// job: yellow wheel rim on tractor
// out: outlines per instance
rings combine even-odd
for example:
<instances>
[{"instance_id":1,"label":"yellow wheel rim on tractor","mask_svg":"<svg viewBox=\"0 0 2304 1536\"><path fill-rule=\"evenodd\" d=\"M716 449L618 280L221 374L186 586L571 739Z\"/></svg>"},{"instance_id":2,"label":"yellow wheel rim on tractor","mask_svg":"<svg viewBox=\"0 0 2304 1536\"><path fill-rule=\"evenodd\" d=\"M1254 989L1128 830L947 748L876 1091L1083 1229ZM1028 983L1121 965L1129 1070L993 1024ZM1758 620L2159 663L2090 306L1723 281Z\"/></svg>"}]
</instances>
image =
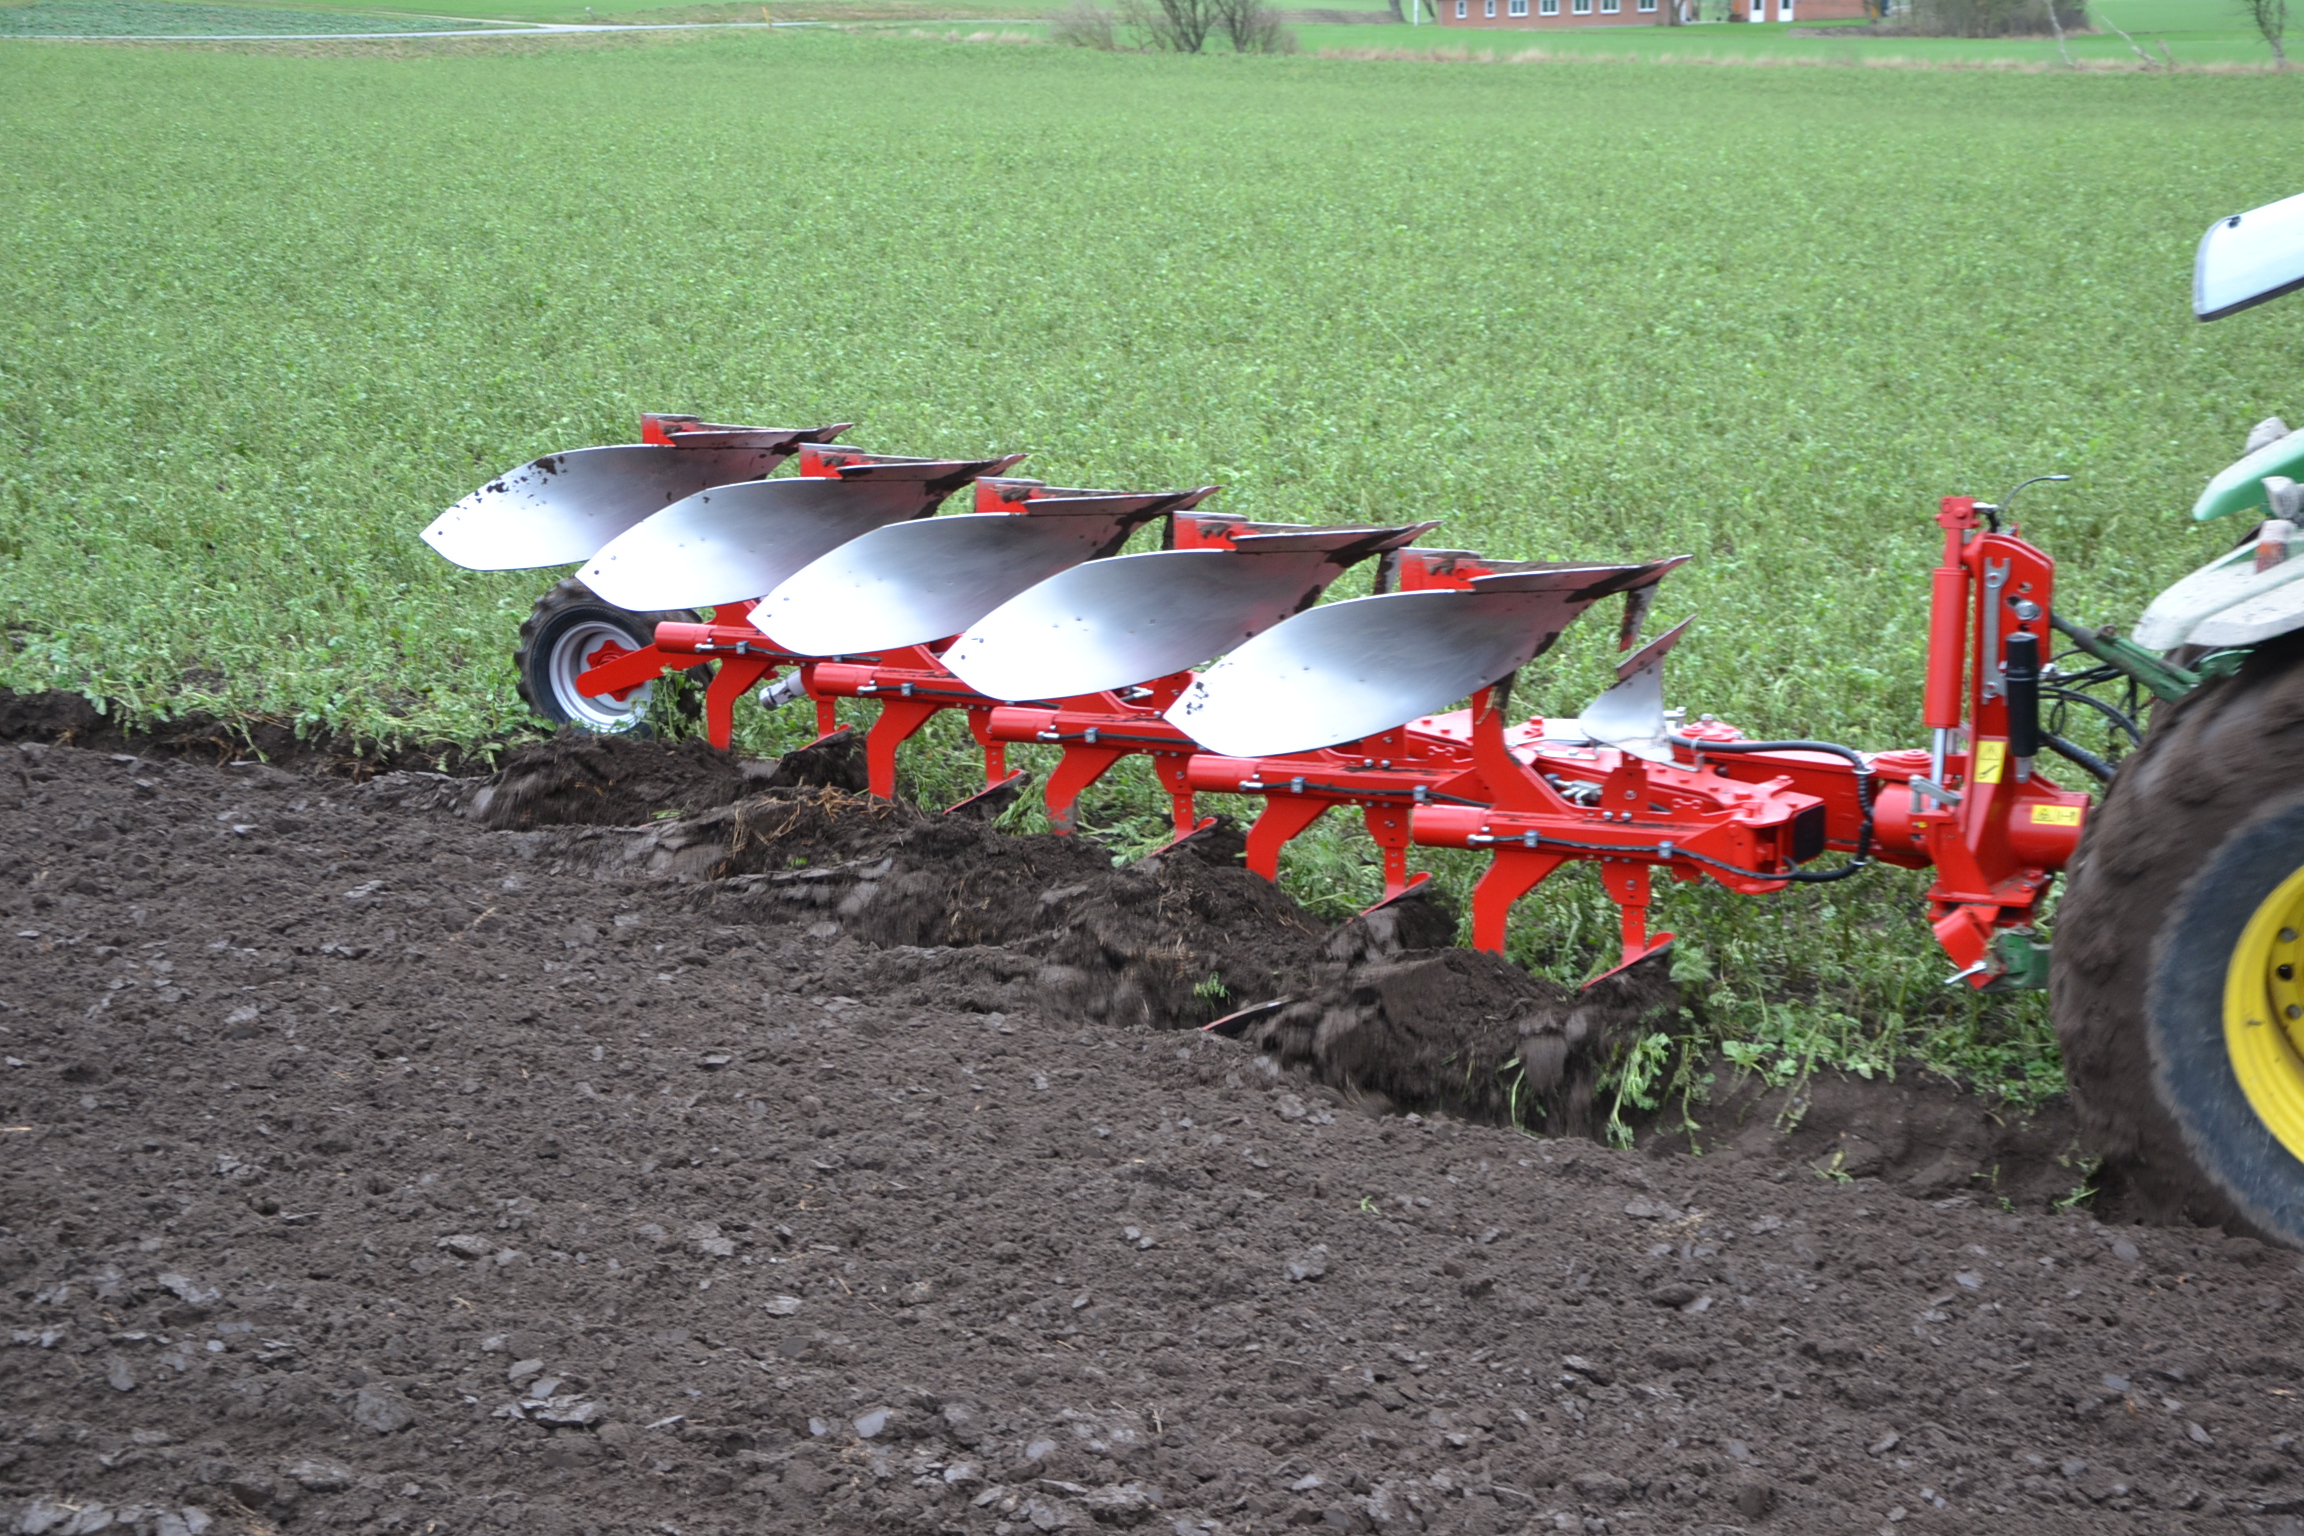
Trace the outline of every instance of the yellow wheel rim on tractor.
<instances>
[{"instance_id":1,"label":"yellow wheel rim on tractor","mask_svg":"<svg viewBox=\"0 0 2304 1536\"><path fill-rule=\"evenodd\" d=\"M2229 962L2224 993L2225 1040L2235 1076L2256 1114L2291 1154L2304 1162L2304 869L2297 870L2271 892L2251 915Z\"/></svg>"}]
</instances>

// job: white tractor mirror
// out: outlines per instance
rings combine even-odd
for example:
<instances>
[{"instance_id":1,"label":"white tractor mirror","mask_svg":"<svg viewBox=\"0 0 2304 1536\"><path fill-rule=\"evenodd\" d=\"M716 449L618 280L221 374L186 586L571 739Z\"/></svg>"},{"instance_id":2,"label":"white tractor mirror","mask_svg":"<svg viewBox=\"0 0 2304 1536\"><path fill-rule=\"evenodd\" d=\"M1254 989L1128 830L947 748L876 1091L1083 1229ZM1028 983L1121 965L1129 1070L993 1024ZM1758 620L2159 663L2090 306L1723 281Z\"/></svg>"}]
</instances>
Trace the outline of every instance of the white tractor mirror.
<instances>
[{"instance_id":1,"label":"white tractor mirror","mask_svg":"<svg viewBox=\"0 0 2304 1536\"><path fill-rule=\"evenodd\" d=\"M2193 306L2197 318L2203 322L2229 316L2304 286L2304 195L2298 195L2216 221L2203 236L2196 257Z\"/></svg>"}]
</instances>

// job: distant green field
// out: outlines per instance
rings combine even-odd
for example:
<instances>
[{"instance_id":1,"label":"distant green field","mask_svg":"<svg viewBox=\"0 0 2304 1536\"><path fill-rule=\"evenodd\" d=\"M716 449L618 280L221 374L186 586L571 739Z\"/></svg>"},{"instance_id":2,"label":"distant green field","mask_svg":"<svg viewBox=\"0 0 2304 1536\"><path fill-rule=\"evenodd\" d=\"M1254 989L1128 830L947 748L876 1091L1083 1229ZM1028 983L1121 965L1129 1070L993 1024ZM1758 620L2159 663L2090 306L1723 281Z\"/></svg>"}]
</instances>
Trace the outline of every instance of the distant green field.
<instances>
[{"instance_id":1,"label":"distant green field","mask_svg":"<svg viewBox=\"0 0 2304 1536\"><path fill-rule=\"evenodd\" d=\"M227 4L208 4L201 0L0 0L0 36L113 35L131 30L154 35L303 31L346 30L408 30L413 17L417 25L447 28L490 23L670 23L822 20L869 29L944 24L948 18L983 18L1037 24L1052 7L1045 0L807 0L791 5L762 4L755 0L593 0L482 0L472 5L421 0L233 0ZM281 25L282 14L311 18Z\"/></svg>"},{"instance_id":2,"label":"distant green field","mask_svg":"<svg viewBox=\"0 0 2304 1536\"><path fill-rule=\"evenodd\" d=\"M190 0L0 0L0 36L137 33L163 35L441 28L478 21L525 23L796 21L821 20L852 29L972 33L982 21L1038 36L1055 0L797 0L775 5L746 0L594 0L480 0L477 4L368 3L364 0L241 0L219 6ZM1356 11L1370 19L1356 23L1298 22L1295 39L1304 51L1459 52L1507 60L1533 51L1547 56L1822 64L1900 63L1951 66L2010 63L2041 68L2061 67L2064 56L2050 38L1970 40L1877 36L1860 24L1819 27L1711 24L1679 28L1633 26L1545 32L1460 29L1431 22L1431 0L1425 0L1421 27L1389 22L1390 11L1360 0L1325 7L1312 0L1280 0L1279 9L1290 13ZM2149 61L2191 66L2269 63L2271 53L2232 0L2093 0L2094 33L2071 36L2066 51L2081 66L2139 66L2137 51L2103 22L2127 32Z\"/></svg>"},{"instance_id":3,"label":"distant green field","mask_svg":"<svg viewBox=\"0 0 2304 1536\"><path fill-rule=\"evenodd\" d=\"M178 3L173 0L38 0L29 4L0 5L0 37L249 35L254 33L311 35L371 30L440 30L460 24L401 14L383 15L373 11L318 11L280 7Z\"/></svg>"},{"instance_id":4,"label":"distant green field","mask_svg":"<svg viewBox=\"0 0 2304 1536\"><path fill-rule=\"evenodd\" d=\"M2048 68L2061 67L2062 56L2051 38L1975 39L1917 38L1872 35L1862 24L1819 26L1709 24L1678 28L1638 26L1537 32L1421 25L1301 25L1297 33L1306 50L1413 49L1463 48L1507 58L1531 48L1552 55L1846 64L1893 61L1962 66L2002 61ZM2137 65L2137 53L2103 22L2127 32L2155 63L2172 58L2178 65L2269 64L2271 52L2231 0L2092 0L2096 31L2068 39L2069 53L2078 64Z\"/></svg>"},{"instance_id":5,"label":"distant green field","mask_svg":"<svg viewBox=\"0 0 2304 1536\"><path fill-rule=\"evenodd\" d=\"M555 573L478 575L445 567L414 536L442 506L538 452L631 438L643 409L775 425L854 419L864 447L941 455L1031 449L1030 470L1068 485L1226 485L1221 505L1269 519L1446 518L1442 539L1508 556L1694 556L1659 617L1699 617L1675 659L1672 701L1764 731L1824 734L1876 748L1915 740L1934 501L2058 469L2076 482L2029 493L2023 524L2064 560L2063 608L2095 622L2133 617L2157 588L2229 541L2182 513L2263 414L2304 418L2304 304L2198 327L2186 309L2191 248L2211 218L2300 189L2283 157L2300 90L2292 79L1562 65L1522 68L1120 55L784 33L638 47L322 57L0 44L0 651L0 684L81 688L139 711L256 710L385 733L487 740L520 724L507 661L518 619ZM1916 1049L1998 1082L2052 1082L2036 1007L1950 1000L1901 876L1758 903L1679 893L1669 919L1713 950L1712 1028L1849 1061ZM1566 880L1523 932L1523 958L1573 976L1601 951L1600 898ZM1527 705L1570 713L1606 676L1598 624L1530 674ZM1367 889L1353 843L1305 842L1299 888L1342 907ZM1121 787L1093 813L1121 831L1142 808ZM755 745L787 727L747 714Z\"/></svg>"}]
</instances>

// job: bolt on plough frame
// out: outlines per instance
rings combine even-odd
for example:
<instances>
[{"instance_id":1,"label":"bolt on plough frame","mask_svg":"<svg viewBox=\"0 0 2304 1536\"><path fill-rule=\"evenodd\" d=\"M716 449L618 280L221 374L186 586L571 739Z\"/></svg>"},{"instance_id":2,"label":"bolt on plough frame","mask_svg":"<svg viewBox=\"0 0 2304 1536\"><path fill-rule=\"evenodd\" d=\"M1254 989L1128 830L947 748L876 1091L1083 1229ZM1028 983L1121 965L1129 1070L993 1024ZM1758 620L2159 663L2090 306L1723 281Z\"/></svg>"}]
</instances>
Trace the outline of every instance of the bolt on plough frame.
<instances>
[{"instance_id":1,"label":"bolt on plough frame","mask_svg":"<svg viewBox=\"0 0 2304 1536\"><path fill-rule=\"evenodd\" d=\"M1473 892L1473 945L1501 952L1511 905L1569 861L1594 861L1620 913L1623 965L1671 941L1648 927L1654 877L1710 881L1753 895L1850 876L1872 861L1936 870L1929 915L1961 985L1987 990L2044 984L2046 951L2032 933L2042 899L2078 844L2091 801L2039 773L2039 684L2052 611L2054 563L1971 497L1943 500L1944 561L1932 574L1924 748L1868 754L1825 741L1754 741L1708 714L1692 725L1663 706L1662 667L1688 624L1640 644L1660 583L1685 557L1626 564L1514 561L1415 546L1437 524L1335 527L1257 523L1200 508L1215 488L1149 493L1062 489L1004 475L1023 455L952 461L869 454L833 444L845 427L792 430L714 426L689 417L644 416L643 442L553 455L496 479L442 515L425 536L446 559L483 570L585 561L577 576L602 601L633 612L711 608L710 622L662 621L633 645L585 640L573 686L584 699L630 698L667 673L711 664L705 730L715 746L731 745L735 703L757 687L768 705L813 700L820 737L834 733L837 698L879 702L865 745L871 791L893 796L899 748L940 710L961 710L983 755L987 796L1012 796L1025 780L1005 763L1010 743L1058 748L1043 794L1056 831L1076 830L1078 797L1124 757L1145 756L1170 800L1178 840L1204 831L1197 794L1249 794L1265 802L1247 834L1248 867L1275 880L1282 847L1333 807L1357 809L1382 853L1387 902L1426 880L1407 866L1412 846L1485 850L1491 862ZM1513 677L1595 602L1623 597L1617 682L1573 718L1511 717ZM1345 570L1374 561L1371 595L1322 603ZM1131 534L1158 522L1161 549L1120 555ZM962 487L972 487L972 512L934 515ZM1849 855L1834 868L1805 868L1829 850ZM798 475L767 478L796 454Z\"/></svg>"}]
</instances>

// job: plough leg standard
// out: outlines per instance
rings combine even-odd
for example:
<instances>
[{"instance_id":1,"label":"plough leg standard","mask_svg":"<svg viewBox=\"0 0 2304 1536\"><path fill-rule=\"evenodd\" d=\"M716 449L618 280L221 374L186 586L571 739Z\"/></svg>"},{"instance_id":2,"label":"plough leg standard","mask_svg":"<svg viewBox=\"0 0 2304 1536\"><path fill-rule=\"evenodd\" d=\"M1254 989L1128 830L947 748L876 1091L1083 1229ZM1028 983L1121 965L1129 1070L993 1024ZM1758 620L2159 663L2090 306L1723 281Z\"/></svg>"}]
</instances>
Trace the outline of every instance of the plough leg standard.
<instances>
[{"instance_id":1,"label":"plough leg standard","mask_svg":"<svg viewBox=\"0 0 2304 1536\"><path fill-rule=\"evenodd\" d=\"M1197 794L1250 794L1265 801L1247 836L1249 867L1276 879L1282 847L1333 807L1357 809L1382 853L1387 901L1412 890L1411 846L1487 851L1472 908L1474 945L1502 951L1510 907L1568 861L1594 861L1620 913L1624 964L1670 941L1648 925L1656 874L1757 894L1849 876L1874 860L1936 871L1930 918L1964 986L2039 986L2047 953L2031 934L2041 900L2078 843L2090 801L2039 773L2039 680L2052 614L2053 563L1970 497L1943 501L1944 561L1933 574L1924 749L1871 754L1820 741L1754 741L1707 715L1692 725L1663 706L1662 667L1687 624L1639 644L1661 582L1685 557L1635 564L1530 563L1414 547L1436 523L1345 527L1263 524L1199 509L1214 488L1154 493L1061 489L1003 476L1022 456L934 461L835 447L841 426L788 432L648 416L642 443L556 454L495 480L445 513L425 535L446 558L482 570L585 561L578 578L611 614L711 608L710 621L664 620L625 643L597 624L551 675L569 678L564 719L591 703L628 707L666 673L713 664L704 704L709 739L727 747L737 700L757 688L770 705L812 699L824 735L840 697L880 703L865 743L872 791L893 795L899 748L940 710L961 710L983 755L987 793L1013 791L1009 743L1059 748L1043 794L1057 831L1075 830L1079 797L1124 757L1145 756L1170 799L1178 839L1202 829ZM1624 597L1617 682L1574 718L1511 718L1512 681L1594 602ZM1371 595L1321 603L1345 570L1375 561ZM1157 521L1162 548L1121 555L1132 535ZM961 487L974 486L972 512L933 515ZM1849 856L1830 869L1805 868L1831 849ZM796 454L798 475L767 478Z\"/></svg>"}]
</instances>

